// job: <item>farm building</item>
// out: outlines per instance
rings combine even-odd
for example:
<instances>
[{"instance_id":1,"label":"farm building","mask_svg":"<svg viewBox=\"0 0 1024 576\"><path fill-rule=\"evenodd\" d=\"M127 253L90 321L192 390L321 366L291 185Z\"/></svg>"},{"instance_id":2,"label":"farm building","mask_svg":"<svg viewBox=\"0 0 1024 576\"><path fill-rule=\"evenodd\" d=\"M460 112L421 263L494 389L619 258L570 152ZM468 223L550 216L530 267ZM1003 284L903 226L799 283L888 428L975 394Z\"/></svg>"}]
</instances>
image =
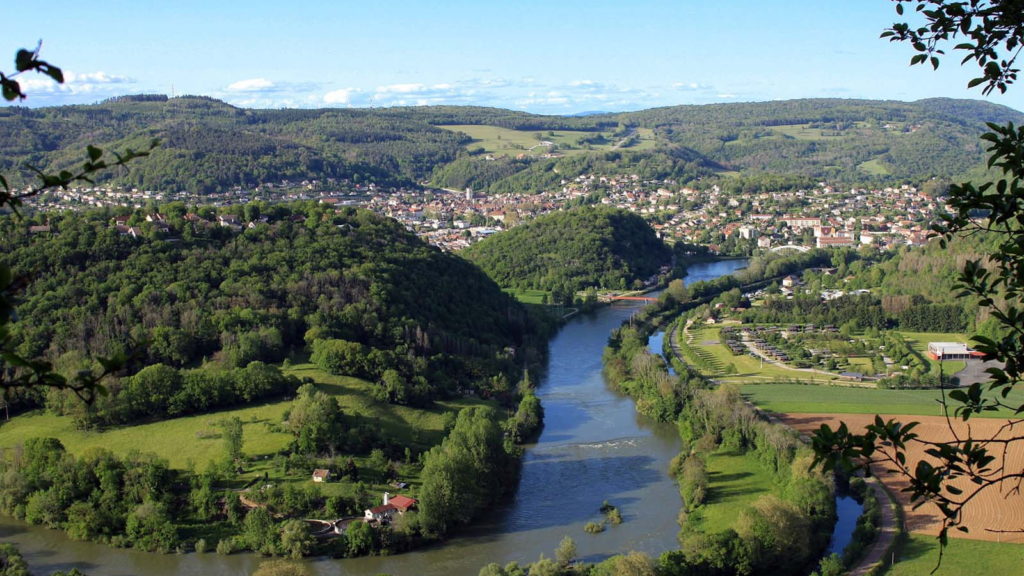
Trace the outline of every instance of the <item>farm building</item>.
<instances>
[{"instance_id":1,"label":"farm building","mask_svg":"<svg viewBox=\"0 0 1024 576\"><path fill-rule=\"evenodd\" d=\"M975 358L982 358L983 354L969 349L966 344L957 342L930 342L928 345L928 353L931 358L935 360L965 360Z\"/></svg>"}]
</instances>

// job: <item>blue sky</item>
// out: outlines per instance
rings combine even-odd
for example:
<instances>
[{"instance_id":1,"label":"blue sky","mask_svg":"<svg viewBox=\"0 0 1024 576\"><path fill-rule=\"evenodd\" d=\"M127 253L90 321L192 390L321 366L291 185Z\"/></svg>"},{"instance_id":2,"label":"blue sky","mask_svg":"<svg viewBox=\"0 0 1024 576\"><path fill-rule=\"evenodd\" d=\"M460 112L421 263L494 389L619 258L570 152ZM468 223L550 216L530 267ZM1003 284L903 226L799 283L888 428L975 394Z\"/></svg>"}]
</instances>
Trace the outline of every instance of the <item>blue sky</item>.
<instances>
[{"instance_id":1,"label":"blue sky","mask_svg":"<svg viewBox=\"0 0 1024 576\"><path fill-rule=\"evenodd\" d=\"M643 109L658 106L828 97L909 100L939 96L985 99L1024 111L1024 87L1012 88L1007 95L984 98L980 91L964 88L976 69L959 67L959 56L947 56L939 70L908 65L912 49L877 37L897 17L890 0L821 1L769 0L502 0L356 1L114 0L93 3L61 0L49 2L5 2L0 12L5 31L0 41L0 55L9 54L4 70L12 71L14 51L43 41L42 58L64 68L69 82L59 87L43 77L23 77L31 106L95 102L114 95L144 93L208 95L245 108L344 107L440 104L486 105L549 114Z\"/></svg>"}]
</instances>

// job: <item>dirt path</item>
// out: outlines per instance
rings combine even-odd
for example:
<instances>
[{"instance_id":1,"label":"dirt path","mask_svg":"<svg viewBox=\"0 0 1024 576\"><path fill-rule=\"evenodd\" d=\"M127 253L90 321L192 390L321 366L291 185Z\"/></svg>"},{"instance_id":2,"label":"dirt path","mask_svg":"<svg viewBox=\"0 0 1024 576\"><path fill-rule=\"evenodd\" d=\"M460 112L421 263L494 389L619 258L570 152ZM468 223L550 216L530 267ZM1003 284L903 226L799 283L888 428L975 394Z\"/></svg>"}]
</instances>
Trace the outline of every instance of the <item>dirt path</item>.
<instances>
[{"instance_id":1,"label":"dirt path","mask_svg":"<svg viewBox=\"0 0 1024 576\"><path fill-rule=\"evenodd\" d=\"M893 500L877 478L873 477L866 480L874 493L876 498L881 505L881 516L879 529L875 540L865 551L858 563L847 572L847 576L863 576L869 573L877 566L889 560L884 557L898 534L898 526L894 508L897 504Z\"/></svg>"}]
</instances>

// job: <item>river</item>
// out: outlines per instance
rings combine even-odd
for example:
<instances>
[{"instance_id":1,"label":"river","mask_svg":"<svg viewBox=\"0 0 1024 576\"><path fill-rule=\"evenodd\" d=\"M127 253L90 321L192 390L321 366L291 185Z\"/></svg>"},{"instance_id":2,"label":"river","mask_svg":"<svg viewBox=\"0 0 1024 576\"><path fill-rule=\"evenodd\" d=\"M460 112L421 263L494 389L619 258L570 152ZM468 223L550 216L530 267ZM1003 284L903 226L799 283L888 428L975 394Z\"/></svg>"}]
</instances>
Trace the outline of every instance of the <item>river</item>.
<instances>
[{"instance_id":1,"label":"river","mask_svg":"<svg viewBox=\"0 0 1024 576\"><path fill-rule=\"evenodd\" d=\"M545 410L545 426L536 444L527 447L519 489L512 501L446 544L396 556L339 560L315 559L307 561L315 574L366 576L384 573L400 576L475 576L487 562L533 562L542 554L550 558L561 539L568 534L576 541L579 558L591 562L634 549L654 555L677 547L677 515L681 505L677 488L665 470L681 446L674 425L654 422L637 414L632 400L611 390L602 377L601 355L609 334L643 304L620 303L571 319L550 342L549 368L537 391ZM35 574L43 574L75 567L92 576L249 575L262 559L249 553L224 556L210 554L157 555L68 540L63 534L0 517L0 540L18 545ZM746 260L729 260L691 265L686 283L712 279L745 266ZM605 499L619 508L624 522L596 535L584 533L584 524L602 519L599 509Z\"/></svg>"}]
</instances>

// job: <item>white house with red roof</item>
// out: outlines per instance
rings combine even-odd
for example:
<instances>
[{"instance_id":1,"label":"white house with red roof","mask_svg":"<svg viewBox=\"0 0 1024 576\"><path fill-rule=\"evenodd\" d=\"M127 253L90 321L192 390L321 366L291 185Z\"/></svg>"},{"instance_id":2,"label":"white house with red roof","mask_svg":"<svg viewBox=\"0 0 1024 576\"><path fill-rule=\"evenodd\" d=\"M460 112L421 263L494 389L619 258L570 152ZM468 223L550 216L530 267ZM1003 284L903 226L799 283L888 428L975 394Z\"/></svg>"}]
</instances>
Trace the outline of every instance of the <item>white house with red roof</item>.
<instances>
[{"instance_id":1,"label":"white house with red roof","mask_svg":"<svg viewBox=\"0 0 1024 576\"><path fill-rule=\"evenodd\" d=\"M417 500L403 495L399 495L392 497L389 493L385 492L383 498L383 504L369 509L366 509L364 513L364 520L368 522L374 522L385 523L390 522L396 512L399 514L403 514L417 505Z\"/></svg>"}]
</instances>

